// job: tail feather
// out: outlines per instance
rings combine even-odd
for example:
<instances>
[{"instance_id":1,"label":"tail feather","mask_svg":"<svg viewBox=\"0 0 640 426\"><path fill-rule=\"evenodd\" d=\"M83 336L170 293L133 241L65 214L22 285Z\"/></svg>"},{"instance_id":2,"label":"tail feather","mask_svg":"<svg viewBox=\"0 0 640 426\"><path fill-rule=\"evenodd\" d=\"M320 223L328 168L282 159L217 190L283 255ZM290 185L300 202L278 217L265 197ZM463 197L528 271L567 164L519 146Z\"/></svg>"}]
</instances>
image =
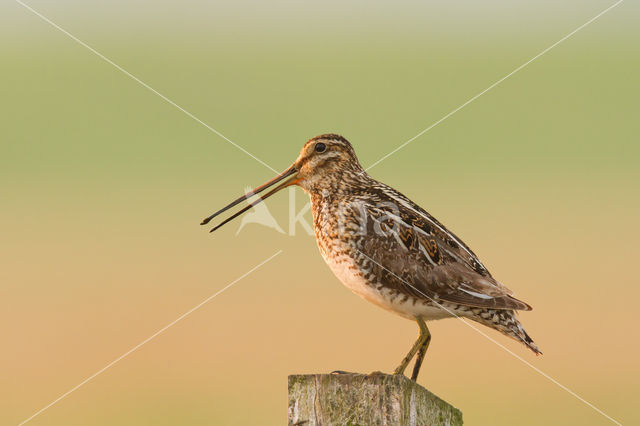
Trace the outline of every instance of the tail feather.
<instances>
[{"instance_id":1,"label":"tail feather","mask_svg":"<svg viewBox=\"0 0 640 426\"><path fill-rule=\"evenodd\" d=\"M516 323L514 329L508 335L512 335L513 332L513 337L517 340L521 341L524 344L530 349L537 355L542 355L541 351L528 334L517 319L515 319Z\"/></svg>"},{"instance_id":2,"label":"tail feather","mask_svg":"<svg viewBox=\"0 0 640 426\"><path fill-rule=\"evenodd\" d=\"M511 310L481 309L477 312L475 312L471 319L484 325L497 330L506 335L522 343L537 355L542 355L541 351L525 330L517 318L515 311Z\"/></svg>"}]
</instances>

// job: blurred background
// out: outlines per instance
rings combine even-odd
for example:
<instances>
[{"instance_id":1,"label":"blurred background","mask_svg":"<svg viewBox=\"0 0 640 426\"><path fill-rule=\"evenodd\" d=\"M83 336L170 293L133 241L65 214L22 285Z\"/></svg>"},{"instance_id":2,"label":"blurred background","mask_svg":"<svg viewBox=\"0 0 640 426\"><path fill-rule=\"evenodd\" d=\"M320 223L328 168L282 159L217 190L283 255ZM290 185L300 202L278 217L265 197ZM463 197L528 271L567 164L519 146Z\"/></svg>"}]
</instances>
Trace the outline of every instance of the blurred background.
<instances>
[{"instance_id":1,"label":"blurred background","mask_svg":"<svg viewBox=\"0 0 640 426\"><path fill-rule=\"evenodd\" d=\"M0 340L0 424L19 423L277 251L283 253L32 420L33 425L285 424L288 374L333 371L392 371L416 338L416 325L367 303L345 289L321 260L313 238L298 224L294 236L254 224L232 223L212 236L198 221L274 173L12 0L0 4ZM489 335L623 424L640 423L635 400L640 390L640 349L636 303L640 298L637 273L640 201L639 133L640 7L628 0L369 171L419 203L471 245L493 274L535 308L519 317L545 354L537 358L521 345L486 328ZM290 165L307 138L334 131L351 140L364 166L368 166L615 2L611 1L442 1L208 2L126 1L96 2L30 0L32 7L279 171ZM608 420L458 320L431 323L433 340L418 383L461 409L469 425L610 424ZM283 193L266 203L281 227L288 232L289 196ZM304 208L307 195L296 189L296 210Z\"/></svg>"}]
</instances>

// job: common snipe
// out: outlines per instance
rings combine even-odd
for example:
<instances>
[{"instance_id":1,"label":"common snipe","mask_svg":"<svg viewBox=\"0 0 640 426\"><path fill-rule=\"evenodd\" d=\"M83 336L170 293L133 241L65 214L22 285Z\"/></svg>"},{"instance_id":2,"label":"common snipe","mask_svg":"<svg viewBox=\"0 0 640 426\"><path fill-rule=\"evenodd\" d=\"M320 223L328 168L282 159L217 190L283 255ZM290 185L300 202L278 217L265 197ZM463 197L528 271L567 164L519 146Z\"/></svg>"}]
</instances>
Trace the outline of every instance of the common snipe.
<instances>
[{"instance_id":1,"label":"common snipe","mask_svg":"<svg viewBox=\"0 0 640 426\"><path fill-rule=\"evenodd\" d=\"M316 239L323 258L337 277L356 294L377 305L417 322L420 330L419 338L394 372L402 375L410 361L417 354L412 379L416 379L431 338L425 321L457 316L470 319L501 332L521 342L537 354L541 352L516 318L516 310L532 310L529 305L513 297L509 289L493 278L469 247L422 208L394 189L371 178L361 166L350 143L340 135L326 134L311 139L304 145L297 160L283 173L205 219L203 224L230 208L278 183L274 188L215 227L213 231L278 191L291 185L297 185L310 195Z\"/></svg>"}]
</instances>

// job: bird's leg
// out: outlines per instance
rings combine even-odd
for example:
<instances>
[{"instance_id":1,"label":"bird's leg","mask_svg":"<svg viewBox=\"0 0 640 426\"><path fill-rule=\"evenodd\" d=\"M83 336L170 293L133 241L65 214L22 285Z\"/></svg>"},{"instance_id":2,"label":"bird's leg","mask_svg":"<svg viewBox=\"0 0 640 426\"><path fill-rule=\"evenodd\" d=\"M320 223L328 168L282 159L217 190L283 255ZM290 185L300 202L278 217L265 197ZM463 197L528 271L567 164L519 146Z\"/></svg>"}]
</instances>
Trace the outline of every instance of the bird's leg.
<instances>
[{"instance_id":1,"label":"bird's leg","mask_svg":"<svg viewBox=\"0 0 640 426\"><path fill-rule=\"evenodd\" d=\"M431 340L431 335L426 324L424 324L426 332L426 338L423 344L419 349L414 366L411 378L414 381L416 381L425 355Z\"/></svg>"},{"instance_id":2,"label":"bird's leg","mask_svg":"<svg viewBox=\"0 0 640 426\"><path fill-rule=\"evenodd\" d=\"M403 374L407 366L418 350L423 346L429 335L429 333L425 323L421 318L417 317L416 316L416 320L420 329L420 334L418 338L409 352L402 361L400 365L395 369L394 374L398 375Z\"/></svg>"}]
</instances>

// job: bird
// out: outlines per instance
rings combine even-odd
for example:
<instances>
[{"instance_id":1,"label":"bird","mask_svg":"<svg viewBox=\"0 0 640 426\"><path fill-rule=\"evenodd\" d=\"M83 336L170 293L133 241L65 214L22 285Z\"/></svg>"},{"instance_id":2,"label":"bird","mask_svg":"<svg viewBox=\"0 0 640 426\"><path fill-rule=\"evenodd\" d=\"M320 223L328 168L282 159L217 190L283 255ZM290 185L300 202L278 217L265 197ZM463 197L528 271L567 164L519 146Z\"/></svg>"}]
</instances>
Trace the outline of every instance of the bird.
<instances>
[{"instance_id":1,"label":"bird","mask_svg":"<svg viewBox=\"0 0 640 426\"><path fill-rule=\"evenodd\" d=\"M393 188L372 178L361 165L350 142L339 134L323 134L307 141L293 164L279 175L204 219L201 224L205 225L220 214L270 188L266 194L250 202L246 206L211 229L216 230L282 189L294 185L301 187L310 197L315 237L321 255L336 277L354 293L378 306L417 323L419 330L418 338L393 373L402 376L411 361L415 358L411 379L416 381L431 339L431 334L427 326L428 321L457 317L471 320L495 330L523 344L537 355L542 353L518 320L516 312L532 310L531 306L515 297L512 291L493 277L469 246L424 209Z\"/></svg>"}]
</instances>

